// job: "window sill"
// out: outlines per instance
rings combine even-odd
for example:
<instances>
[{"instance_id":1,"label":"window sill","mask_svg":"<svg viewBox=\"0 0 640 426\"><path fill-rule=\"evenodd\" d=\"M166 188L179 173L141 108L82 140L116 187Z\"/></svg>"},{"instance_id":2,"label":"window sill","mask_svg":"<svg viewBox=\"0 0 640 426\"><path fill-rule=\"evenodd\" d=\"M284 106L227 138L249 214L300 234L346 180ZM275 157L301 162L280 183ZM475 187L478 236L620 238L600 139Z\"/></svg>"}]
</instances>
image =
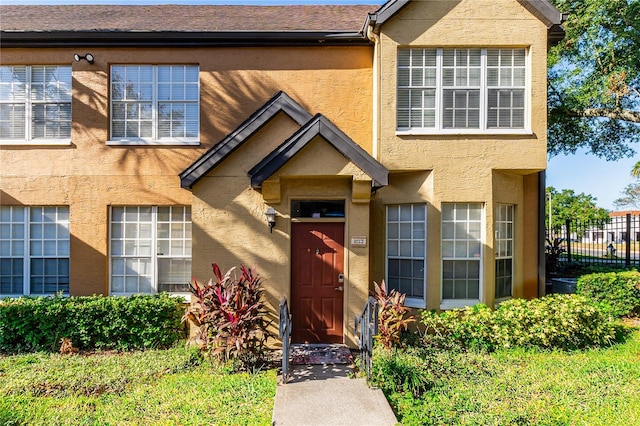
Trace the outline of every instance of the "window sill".
<instances>
[{"instance_id":1,"label":"window sill","mask_svg":"<svg viewBox=\"0 0 640 426\"><path fill-rule=\"evenodd\" d=\"M45 146L71 146L71 139L53 139L43 140L37 139L35 140L0 140L0 145L11 146L26 146L30 147Z\"/></svg>"},{"instance_id":2,"label":"window sill","mask_svg":"<svg viewBox=\"0 0 640 426\"><path fill-rule=\"evenodd\" d=\"M528 129L496 129L486 130L472 129L468 130L464 129L414 129L410 130L396 130L396 136L438 136L447 135L454 136L465 135L482 137L483 136L497 136L506 135L529 136L533 135L532 131Z\"/></svg>"},{"instance_id":3,"label":"window sill","mask_svg":"<svg viewBox=\"0 0 640 426\"><path fill-rule=\"evenodd\" d=\"M424 299L420 299L412 298L414 299L405 298L404 306L412 308L423 309L425 309L426 305L426 301Z\"/></svg>"},{"instance_id":4,"label":"window sill","mask_svg":"<svg viewBox=\"0 0 640 426\"><path fill-rule=\"evenodd\" d=\"M118 293L110 292L108 296L119 297L129 297L142 295L146 295L150 296L160 294L156 292L150 293ZM169 296L184 299L184 303L190 303L191 299L191 293L167 293Z\"/></svg>"},{"instance_id":5,"label":"window sill","mask_svg":"<svg viewBox=\"0 0 640 426\"><path fill-rule=\"evenodd\" d=\"M480 300L466 299L456 299L454 300L443 300L440 305L440 310L460 309L473 306L482 302Z\"/></svg>"},{"instance_id":6,"label":"window sill","mask_svg":"<svg viewBox=\"0 0 640 426\"><path fill-rule=\"evenodd\" d=\"M512 299L514 297L510 296L507 296L509 297L503 297L495 300L494 305L494 309L497 308L500 304L504 302Z\"/></svg>"},{"instance_id":7,"label":"window sill","mask_svg":"<svg viewBox=\"0 0 640 426\"><path fill-rule=\"evenodd\" d=\"M200 140L180 140L172 139L170 140L109 140L105 142L107 146L200 146Z\"/></svg>"}]
</instances>

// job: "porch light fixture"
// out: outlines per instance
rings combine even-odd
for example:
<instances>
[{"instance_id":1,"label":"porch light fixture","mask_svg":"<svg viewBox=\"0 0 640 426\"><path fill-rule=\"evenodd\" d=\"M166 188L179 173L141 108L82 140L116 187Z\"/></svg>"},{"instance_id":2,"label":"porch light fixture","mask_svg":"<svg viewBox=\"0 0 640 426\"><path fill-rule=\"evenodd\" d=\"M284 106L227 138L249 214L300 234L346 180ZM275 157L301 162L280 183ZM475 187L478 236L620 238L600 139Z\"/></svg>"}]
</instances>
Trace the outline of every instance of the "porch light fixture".
<instances>
[{"instance_id":1,"label":"porch light fixture","mask_svg":"<svg viewBox=\"0 0 640 426\"><path fill-rule=\"evenodd\" d=\"M276 212L274 208L270 206L265 213L270 231L272 234L273 227L275 226L276 220Z\"/></svg>"},{"instance_id":2,"label":"porch light fixture","mask_svg":"<svg viewBox=\"0 0 640 426\"><path fill-rule=\"evenodd\" d=\"M85 60L90 64L93 64L94 62L94 57L91 53L87 53L84 55L74 54L74 58L76 62L78 62L84 59Z\"/></svg>"}]
</instances>

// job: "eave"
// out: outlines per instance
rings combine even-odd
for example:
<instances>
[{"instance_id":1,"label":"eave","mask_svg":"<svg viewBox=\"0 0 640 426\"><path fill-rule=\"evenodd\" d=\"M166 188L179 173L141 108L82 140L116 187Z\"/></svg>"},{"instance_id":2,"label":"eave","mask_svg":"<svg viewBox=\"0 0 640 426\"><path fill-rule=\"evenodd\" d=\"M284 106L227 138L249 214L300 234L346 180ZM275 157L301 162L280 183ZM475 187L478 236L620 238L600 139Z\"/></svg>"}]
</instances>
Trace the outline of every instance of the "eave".
<instances>
[{"instance_id":1,"label":"eave","mask_svg":"<svg viewBox=\"0 0 640 426\"><path fill-rule=\"evenodd\" d=\"M93 31L0 31L0 48L51 48L75 46L98 47L254 47L277 46L362 46L372 44L362 33L354 32L350 33L326 31L274 31L262 32L240 31L202 32L167 31L106 31L97 30Z\"/></svg>"}]
</instances>

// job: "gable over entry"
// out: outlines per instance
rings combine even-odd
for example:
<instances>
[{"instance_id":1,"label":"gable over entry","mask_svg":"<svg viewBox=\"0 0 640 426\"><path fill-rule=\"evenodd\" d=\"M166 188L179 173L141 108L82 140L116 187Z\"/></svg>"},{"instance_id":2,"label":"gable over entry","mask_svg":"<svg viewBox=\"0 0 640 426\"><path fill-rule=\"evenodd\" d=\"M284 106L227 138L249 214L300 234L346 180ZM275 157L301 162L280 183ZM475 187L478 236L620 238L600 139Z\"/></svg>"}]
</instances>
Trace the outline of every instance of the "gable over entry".
<instances>
[{"instance_id":1,"label":"gable over entry","mask_svg":"<svg viewBox=\"0 0 640 426\"><path fill-rule=\"evenodd\" d=\"M305 331L294 336L302 342L339 342L352 343L349 328L350 320L362 307L368 295L369 283L370 199L374 191L388 184L388 170L378 162L322 114L312 115L285 93L280 91L232 132L180 174L181 186L192 190L193 256L193 276L206 276L213 260L226 268L242 264L256 268L263 278L268 301L274 309L284 296L288 299L297 329ZM344 205L344 214L340 217L310 216L302 217L291 210L294 206L309 202L320 204L333 200ZM278 217L272 234L266 222L264 213L268 206L275 209Z\"/></svg>"}]
</instances>

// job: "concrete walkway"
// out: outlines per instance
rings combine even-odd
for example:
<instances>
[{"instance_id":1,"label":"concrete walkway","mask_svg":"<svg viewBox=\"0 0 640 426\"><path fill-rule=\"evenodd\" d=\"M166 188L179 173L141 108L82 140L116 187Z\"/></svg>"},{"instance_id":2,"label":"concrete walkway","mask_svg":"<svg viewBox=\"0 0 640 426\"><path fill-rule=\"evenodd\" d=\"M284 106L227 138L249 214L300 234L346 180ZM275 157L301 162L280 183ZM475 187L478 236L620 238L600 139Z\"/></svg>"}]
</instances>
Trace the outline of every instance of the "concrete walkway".
<instances>
[{"instance_id":1,"label":"concrete walkway","mask_svg":"<svg viewBox=\"0 0 640 426\"><path fill-rule=\"evenodd\" d=\"M396 425L397 421L381 390L369 388L364 378L353 379L348 377L352 372L352 368L347 365L326 364L324 365L293 365L291 377L285 386L280 379L276 393L273 415L273 425L282 426L322 425L357 426L361 425L374 426Z\"/></svg>"}]
</instances>

